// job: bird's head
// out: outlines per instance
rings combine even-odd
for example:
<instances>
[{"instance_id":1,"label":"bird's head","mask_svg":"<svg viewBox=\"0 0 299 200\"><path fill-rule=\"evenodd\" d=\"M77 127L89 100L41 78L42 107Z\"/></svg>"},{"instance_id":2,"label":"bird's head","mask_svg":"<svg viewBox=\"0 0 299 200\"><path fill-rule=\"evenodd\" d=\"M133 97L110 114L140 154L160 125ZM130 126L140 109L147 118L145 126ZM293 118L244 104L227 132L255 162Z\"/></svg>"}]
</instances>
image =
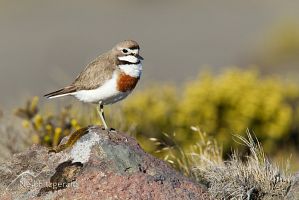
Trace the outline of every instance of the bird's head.
<instances>
[{"instance_id":1,"label":"bird's head","mask_svg":"<svg viewBox=\"0 0 299 200\"><path fill-rule=\"evenodd\" d=\"M140 49L138 43L132 40L126 40L117 44L112 50L113 54L117 57L118 61L123 62L121 61L126 62L129 64L139 64L143 59L144 58L139 55Z\"/></svg>"}]
</instances>

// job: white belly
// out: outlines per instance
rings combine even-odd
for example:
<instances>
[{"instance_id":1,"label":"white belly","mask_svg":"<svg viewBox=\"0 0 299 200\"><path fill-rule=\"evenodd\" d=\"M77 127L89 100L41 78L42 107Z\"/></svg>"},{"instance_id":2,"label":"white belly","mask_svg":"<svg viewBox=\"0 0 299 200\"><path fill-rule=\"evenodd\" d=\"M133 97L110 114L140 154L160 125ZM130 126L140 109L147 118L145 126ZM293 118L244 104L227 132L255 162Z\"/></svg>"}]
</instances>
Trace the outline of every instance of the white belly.
<instances>
[{"instance_id":1,"label":"white belly","mask_svg":"<svg viewBox=\"0 0 299 200\"><path fill-rule=\"evenodd\" d=\"M105 84L100 87L96 89L90 90L82 90L71 94L81 101L89 103L99 103L101 100L102 104L111 104L121 100L128 96L129 92L131 91L125 92L121 92L117 90L117 79L115 74L114 74L111 80L107 81Z\"/></svg>"},{"instance_id":2,"label":"white belly","mask_svg":"<svg viewBox=\"0 0 299 200\"><path fill-rule=\"evenodd\" d=\"M82 90L71 94L81 101L89 103L99 103L101 100L102 104L110 104L114 103L123 99L129 95L131 91L123 92L118 91L117 88L117 75L118 74L114 73L111 80L110 80L105 83L100 87L96 89L90 90ZM142 68L142 64L140 63L141 64L121 65L119 66L122 71L126 74L130 75L130 76L138 78L141 76Z\"/></svg>"}]
</instances>

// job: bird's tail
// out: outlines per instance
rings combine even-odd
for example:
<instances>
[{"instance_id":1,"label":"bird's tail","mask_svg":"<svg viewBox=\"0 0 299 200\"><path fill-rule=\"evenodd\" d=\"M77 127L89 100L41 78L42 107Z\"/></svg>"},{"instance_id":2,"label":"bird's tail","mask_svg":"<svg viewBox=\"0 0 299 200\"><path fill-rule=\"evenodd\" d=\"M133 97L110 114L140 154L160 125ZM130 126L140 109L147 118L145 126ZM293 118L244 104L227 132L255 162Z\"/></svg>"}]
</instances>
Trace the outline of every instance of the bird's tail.
<instances>
[{"instance_id":1,"label":"bird's tail","mask_svg":"<svg viewBox=\"0 0 299 200\"><path fill-rule=\"evenodd\" d=\"M70 95L75 92L77 91L75 86L68 86L66 87L61 89L47 94L43 96L49 99L60 97Z\"/></svg>"}]
</instances>

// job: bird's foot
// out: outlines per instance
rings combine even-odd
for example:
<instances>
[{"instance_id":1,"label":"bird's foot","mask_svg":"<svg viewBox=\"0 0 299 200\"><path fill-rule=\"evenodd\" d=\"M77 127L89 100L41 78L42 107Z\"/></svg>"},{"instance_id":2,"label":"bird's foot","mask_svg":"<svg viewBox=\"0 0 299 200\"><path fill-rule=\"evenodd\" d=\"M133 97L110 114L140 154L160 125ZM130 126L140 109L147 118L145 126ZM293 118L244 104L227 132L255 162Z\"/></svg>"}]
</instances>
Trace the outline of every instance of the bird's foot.
<instances>
[{"instance_id":1,"label":"bird's foot","mask_svg":"<svg viewBox=\"0 0 299 200\"><path fill-rule=\"evenodd\" d=\"M117 133L116 129L112 128L107 129L109 130L109 132Z\"/></svg>"},{"instance_id":2,"label":"bird's foot","mask_svg":"<svg viewBox=\"0 0 299 200\"><path fill-rule=\"evenodd\" d=\"M115 128L107 128L109 127L106 128L105 126L101 126L102 131L103 130L106 130L108 133L113 132L117 133L115 132L117 132Z\"/></svg>"},{"instance_id":3,"label":"bird's foot","mask_svg":"<svg viewBox=\"0 0 299 200\"><path fill-rule=\"evenodd\" d=\"M108 129L103 128L102 129L107 131L107 134L110 140L114 142L117 142L123 140L123 136L116 131L116 129L112 128L106 128Z\"/></svg>"}]
</instances>

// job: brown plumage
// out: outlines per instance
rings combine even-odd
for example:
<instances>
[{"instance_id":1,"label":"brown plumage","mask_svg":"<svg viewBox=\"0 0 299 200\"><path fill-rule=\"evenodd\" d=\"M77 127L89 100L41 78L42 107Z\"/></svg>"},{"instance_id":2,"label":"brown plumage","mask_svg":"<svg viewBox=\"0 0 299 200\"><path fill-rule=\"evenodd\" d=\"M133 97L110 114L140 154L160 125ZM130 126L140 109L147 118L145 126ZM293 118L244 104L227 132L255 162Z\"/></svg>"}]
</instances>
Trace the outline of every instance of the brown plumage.
<instances>
[{"instance_id":1,"label":"brown plumage","mask_svg":"<svg viewBox=\"0 0 299 200\"><path fill-rule=\"evenodd\" d=\"M73 83L71 85L76 87L78 91L79 90L88 90L95 89L103 85L107 80L111 79L114 70L116 70L117 66L115 65L116 59L112 57L112 58L109 57L109 53L107 53L102 55L89 64L77 77Z\"/></svg>"},{"instance_id":2,"label":"brown plumage","mask_svg":"<svg viewBox=\"0 0 299 200\"><path fill-rule=\"evenodd\" d=\"M83 71L79 74L73 83L66 87L61 89L54 92L49 93L43 96L48 98L71 93L75 92L79 90L90 90L95 89L103 85L107 80L111 79L113 74L114 70L118 70L117 67L118 64L123 64L116 58L122 55L118 48L125 46L131 49L139 49L139 44L134 41L130 40L126 40L119 43L111 50L101 55L93 61L87 65ZM136 82L133 88L134 88L137 82Z\"/></svg>"},{"instance_id":3,"label":"brown plumage","mask_svg":"<svg viewBox=\"0 0 299 200\"><path fill-rule=\"evenodd\" d=\"M43 96L47 98L48 98L61 95L72 93L77 91L76 87L74 86L68 86L66 87L53 92L49 93L45 95Z\"/></svg>"},{"instance_id":4,"label":"brown plumage","mask_svg":"<svg viewBox=\"0 0 299 200\"><path fill-rule=\"evenodd\" d=\"M117 102L127 97L135 87L140 77L142 70L142 62L143 58L139 55L139 46L137 42L130 40L126 40L119 43L109 51L103 54L90 63L85 68L76 78L73 83L68 86L54 92L44 95L48 98L53 98L70 95L75 97L81 101L91 103L97 103L99 106L98 111L101 119L106 130L109 129L105 121L103 106Z\"/></svg>"},{"instance_id":5,"label":"brown plumage","mask_svg":"<svg viewBox=\"0 0 299 200\"><path fill-rule=\"evenodd\" d=\"M122 92L125 92L130 91L134 89L139 79L139 78L132 77L123 73L120 73L118 77L117 84L117 89Z\"/></svg>"}]
</instances>

